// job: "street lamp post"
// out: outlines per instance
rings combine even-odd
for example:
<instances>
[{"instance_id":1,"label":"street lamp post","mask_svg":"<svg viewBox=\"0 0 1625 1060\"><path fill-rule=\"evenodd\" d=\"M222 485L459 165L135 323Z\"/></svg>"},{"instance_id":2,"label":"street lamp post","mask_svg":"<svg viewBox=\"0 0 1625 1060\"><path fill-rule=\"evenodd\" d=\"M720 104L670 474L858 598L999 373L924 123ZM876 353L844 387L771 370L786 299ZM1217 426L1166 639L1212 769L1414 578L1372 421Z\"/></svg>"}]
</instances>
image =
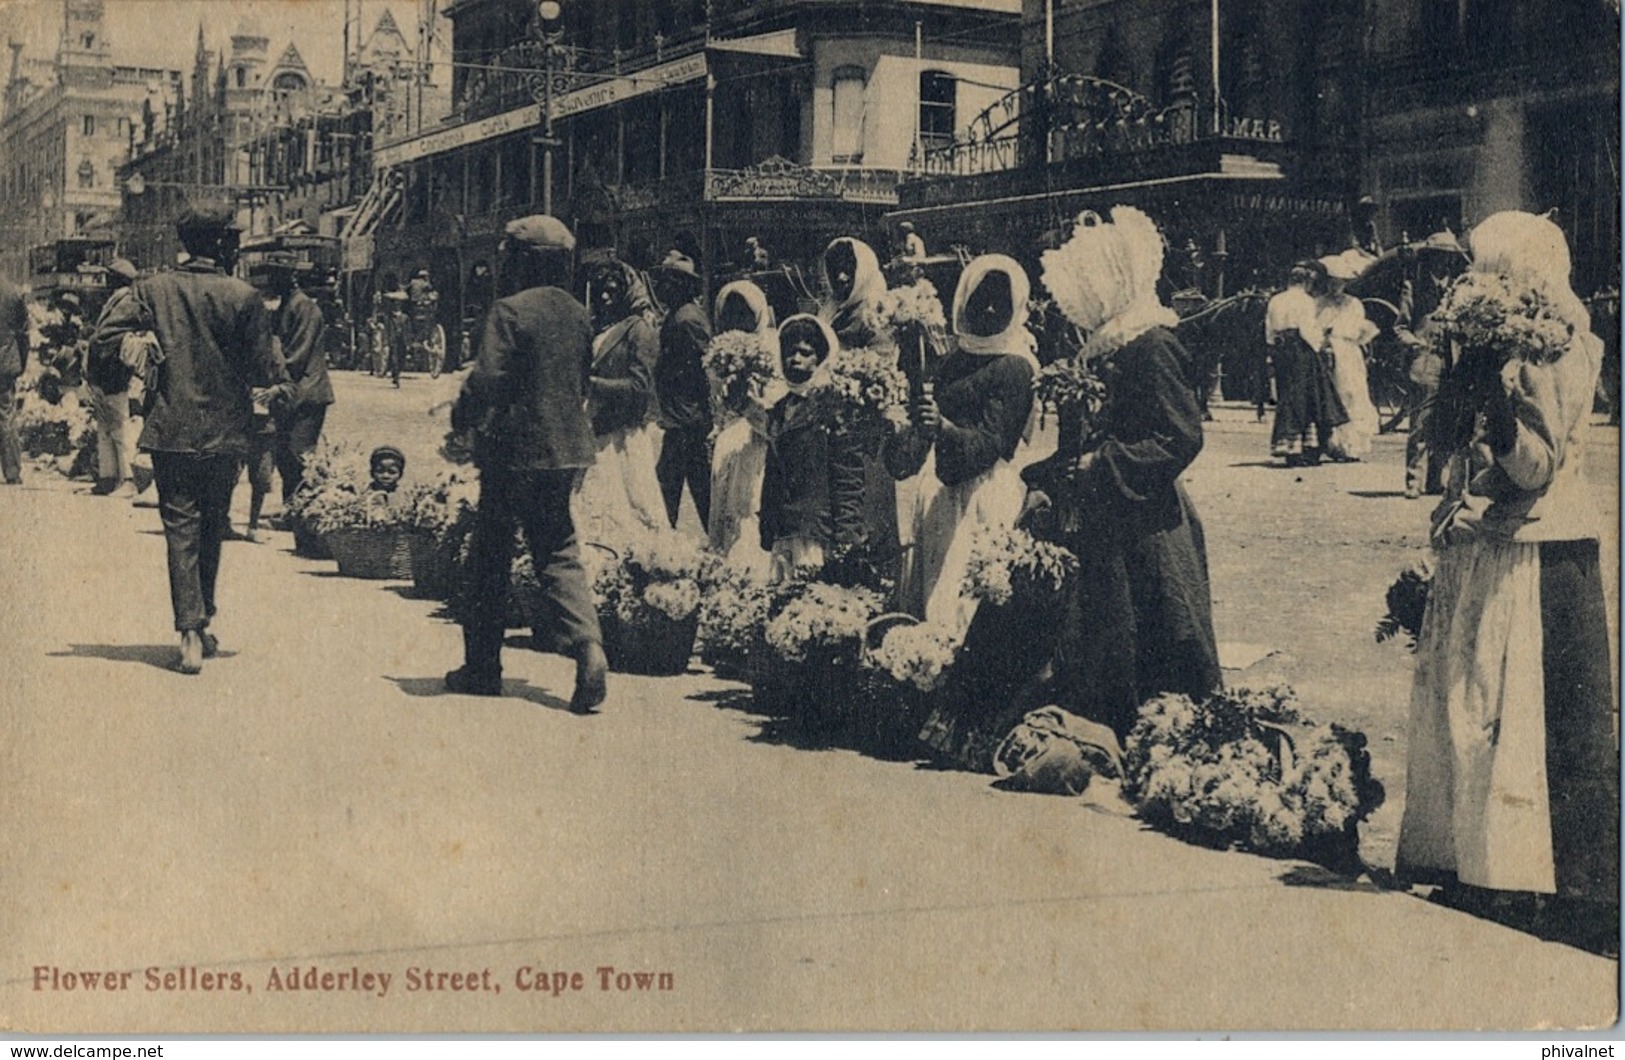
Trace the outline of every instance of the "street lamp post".
<instances>
[{"instance_id":1,"label":"street lamp post","mask_svg":"<svg viewBox=\"0 0 1625 1060\"><path fill-rule=\"evenodd\" d=\"M534 142L542 147L542 212L549 215L553 213L552 195L553 189L553 150L557 143L554 130L552 108L554 50L562 34L562 5L556 0L540 0L536 7L538 27L542 43L543 81L541 97L541 134Z\"/></svg>"}]
</instances>

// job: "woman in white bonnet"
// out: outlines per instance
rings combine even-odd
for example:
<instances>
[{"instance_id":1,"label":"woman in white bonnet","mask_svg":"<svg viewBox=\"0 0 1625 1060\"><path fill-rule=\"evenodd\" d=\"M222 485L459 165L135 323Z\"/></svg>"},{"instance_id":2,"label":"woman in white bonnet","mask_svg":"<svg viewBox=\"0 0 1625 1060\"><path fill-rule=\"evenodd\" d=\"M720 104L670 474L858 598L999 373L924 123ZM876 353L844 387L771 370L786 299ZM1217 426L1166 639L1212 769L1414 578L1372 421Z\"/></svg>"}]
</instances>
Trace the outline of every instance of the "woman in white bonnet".
<instances>
[{"instance_id":1,"label":"woman in white bonnet","mask_svg":"<svg viewBox=\"0 0 1625 1060\"><path fill-rule=\"evenodd\" d=\"M1485 349L1463 348L1441 383L1429 441L1450 454L1445 498L1432 518L1436 571L1420 635L1413 687L1405 807L1396 862L1403 879L1446 884L1456 904L1487 911L1511 904L1538 911L1571 938L1618 946L1619 754L1613 728L1615 706L1605 605L1598 556L1599 517L1580 468L1603 347L1569 284L1570 256L1562 230L1545 218L1513 210L1488 217L1471 233L1472 272L1497 276L1543 299L1569 339L1556 353L1496 355Z\"/></svg>"},{"instance_id":2,"label":"woman in white bonnet","mask_svg":"<svg viewBox=\"0 0 1625 1060\"><path fill-rule=\"evenodd\" d=\"M1202 526L1179 479L1202 449L1202 412L1196 396L1193 359L1170 331L1178 317L1158 301L1156 289L1162 266L1164 241L1152 220L1135 208L1117 207L1107 223L1092 213L1083 215L1067 244L1043 254L1043 282L1068 318L1088 335L1082 354L1107 387L1104 408L1089 423L1063 422L1058 453L1023 473L1030 485L1053 504L1054 536L1080 559L1080 571L1067 582L1056 660L1057 701L1066 709L1110 726L1121 738L1132 728L1141 702L1168 691L1202 698L1221 685Z\"/></svg>"},{"instance_id":3,"label":"woman in white bonnet","mask_svg":"<svg viewBox=\"0 0 1625 1060\"><path fill-rule=\"evenodd\" d=\"M708 526L709 546L732 565L766 570L768 557L759 544L758 516L767 451L767 411L782 395L782 380L775 379L765 387L748 395L744 409L717 408L713 415L717 428L713 447L711 500ZM751 334L776 356L777 344L773 312L761 287L747 279L727 283L718 293L715 304L714 327L717 337L733 331ZM712 379L714 403L721 406L719 381Z\"/></svg>"},{"instance_id":4,"label":"woman in white bonnet","mask_svg":"<svg viewBox=\"0 0 1625 1060\"><path fill-rule=\"evenodd\" d=\"M1370 455L1372 441L1379 428L1379 415L1371 399L1364 351L1377 335L1377 328L1368 320L1362 300L1344 292L1346 284L1357 277L1370 259L1358 250L1319 259L1324 270L1315 293L1314 335L1306 337L1323 356L1330 356L1332 382L1346 421L1334 427L1326 450L1336 460L1360 460Z\"/></svg>"}]
</instances>

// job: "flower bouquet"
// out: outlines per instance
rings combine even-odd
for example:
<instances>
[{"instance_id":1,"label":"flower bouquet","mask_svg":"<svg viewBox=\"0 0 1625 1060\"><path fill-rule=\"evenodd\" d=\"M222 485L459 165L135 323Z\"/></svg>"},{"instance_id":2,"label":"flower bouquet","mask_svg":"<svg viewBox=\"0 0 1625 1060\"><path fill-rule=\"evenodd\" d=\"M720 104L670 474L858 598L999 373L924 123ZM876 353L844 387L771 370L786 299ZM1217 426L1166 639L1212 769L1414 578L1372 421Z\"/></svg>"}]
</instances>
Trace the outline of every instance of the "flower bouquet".
<instances>
[{"instance_id":1,"label":"flower bouquet","mask_svg":"<svg viewBox=\"0 0 1625 1060\"><path fill-rule=\"evenodd\" d=\"M724 408L737 415L744 415L752 403L776 377L775 354L758 335L741 331L727 331L712 338L703 356L703 365L708 374L715 382Z\"/></svg>"},{"instance_id":2,"label":"flower bouquet","mask_svg":"<svg viewBox=\"0 0 1625 1060\"><path fill-rule=\"evenodd\" d=\"M592 585L605 635L605 649L612 666L619 671L655 675L678 675L687 668L697 633L701 595L699 579L703 558L699 548L675 532L658 533L623 543L616 547L599 546L594 550L602 554L592 570Z\"/></svg>"},{"instance_id":3,"label":"flower bouquet","mask_svg":"<svg viewBox=\"0 0 1625 1060\"><path fill-rule=\"evenodd\" d=\"M812 392L811 399L820 416L834 429L846 433L878 433L907 424L908 380L890 357L864 348L839 350L826 361L824 379Z\"/></svg>"},{"instance_id":4,"label":"flower bouquet","mask_svg":"<svg viewBox=\"0 0 1625 1060\"><path fill-rule=\"evenodd\" d=\"M966 575L966 590L973 598L994 606L1005 606L1015 601L1026 604L1038 599L1052 599L1059 594L1065 582L1078 568L1078 558L1064 547L1035 537L1021 528L1003 531L983 530L974 538Z\"/></svg>"},{"instance_id":5,"label":"flower bouquet","mask_svg":"<svg viewBox=\"0 0 1625 1060\"><path fill-rule=\"evenodd\" d=\"M876 316L881 327L891 331L900 352L900 361L905 374L916 382L923 382L931 375L930 360L946 347L946 316L936 288L928 279L921 277L912 283L889 288L876 303Z\"/></svg>"},{"instance_id":6,"label":"flower bouquet","mask_svg":"<svg viewBox=\"0 0 1625 1060\"><path fill-rule=\"evenodd\" d=\"M1082 425L1082 433L1087 436L1088 426L1104 407L1106 392L1104 383L1081 357L1074 356L1060 359L1042 368L1034 381L1034 396L1039 405L1041 420L1046 424L1052 410L1061 421L1071 420Z\"/></svg>"},{"instance_id":7,"label":"flower bouquet","mask_svg":"<svg viewBox=\"0 0 1625 1060\"><path fill-rule=\"evenodd\" d=\"M1348 865L1357 858L1357 825L1381 805L1385 792L1371 776L1364 735L1333 725L1319 725L1303 719L1290 688L1260 690L1237 689L1220 691L1199 705L1183 695L1165 694L1146 702L1126 743L1124 792L1147 824L1206 845L1239 847L1267 855L1308 857Z\"/></svg>"},{"instance_id":8,"label":"flower bouquet","mask_svg":"<svg viewBox=\"0 0 1625 1060\"><path fill-rule=\"evenodd\" d=\"M1511 359L1545 364L1560 358L1573 339L1573 325L1558 316L1548 298L1541 292L1501 274L1468 271L1450 283L1432 317L1438 342L1454 341L1467 356L1488 356L1497 367Z\"/></svg>"},{"instance_id":9,"label":"flower bouquet","mask_svg":"<svg viewBox=\"0 0 1625 1060\"><path fill-rule=\"evenodd\" d=\"M1416 650L1434 571L1425 555L1404 569L1389 587L1385 596L1387 611L1376 627L1375 638L1379 643L1395 638L1403 632L1412 651Z\"/></svg>"},{"instance_id":10,"label":"flower bouquet","mask_svg":"<svg viewBox=\"0 0 1625 1060\"><path fill-rule=\"evenodd\" d=\"M433 488L420 483L404 483L391 494L369 489L371 475L366 455L358 448L327 444L306 457L304 478L288 509L296 528L296 550L301 527L317 534L344 576L368 579L411 579L417 514L425 494L433 494Z\"/></svg>"}]
</instances>

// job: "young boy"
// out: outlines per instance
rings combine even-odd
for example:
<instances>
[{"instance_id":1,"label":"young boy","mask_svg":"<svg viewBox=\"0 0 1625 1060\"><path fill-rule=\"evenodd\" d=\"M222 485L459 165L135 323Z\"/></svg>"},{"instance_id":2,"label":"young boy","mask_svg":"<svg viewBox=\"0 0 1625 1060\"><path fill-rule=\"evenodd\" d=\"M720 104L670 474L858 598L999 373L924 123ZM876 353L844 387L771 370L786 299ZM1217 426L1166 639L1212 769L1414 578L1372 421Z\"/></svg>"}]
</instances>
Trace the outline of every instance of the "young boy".
<instances>
[{"instance_id":1,"label":"young boy","mask_svg":"<svg viewBox=\"0 0 1625 1060\"><path fill-rule=\"evenodd\" d=\"M398 448L386 445L376 448L370 455L369 461L372 480L368 489L374 493L391 494L396 490L402 479L406 462L404 455Z\"/></svg>"}]
</instances>

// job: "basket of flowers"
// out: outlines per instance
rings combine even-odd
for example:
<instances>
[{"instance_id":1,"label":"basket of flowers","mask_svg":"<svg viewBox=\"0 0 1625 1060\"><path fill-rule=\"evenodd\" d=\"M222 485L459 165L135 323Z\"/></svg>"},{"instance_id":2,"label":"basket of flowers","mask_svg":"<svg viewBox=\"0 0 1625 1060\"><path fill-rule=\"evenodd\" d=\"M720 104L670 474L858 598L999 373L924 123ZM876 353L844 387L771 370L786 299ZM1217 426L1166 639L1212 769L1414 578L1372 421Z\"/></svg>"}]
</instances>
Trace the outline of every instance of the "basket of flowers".
<instances>
[{"instance_id":1,"label":"basket of flowers","mask_svg":"<svg viewBox=\"0 0 1625 1060\"><path fill-rule=\"evenodd\" d=\"M922 726L938 694L944 689L959 648L958 639L946 628L902 614L884 614L872 620L866 632L862 666L862 694L854 699L847 727L854 739L866 746L895 753L915 749Z\"/></svg>"},{"instance_id":2,"label":"basket of flowers","mask_svg":"<svg viewBox=\"0 0 1625 1060\"><path fill-rule=\"evenodd\" d=\"M1338 726L1316 724L1303 717L1290 688L1264 690L1228 689L1197 703L1184 695L1166 694L1144 703L1124 749L1124 792L1147 824L1205 845L1240 848L1275 856L1300 856L1341 865L1357 857L1357 825L1383 803L1383 786L1371 776L1365 735Z\"/></svg>"},{"instance_id":3,"label":"basket of flowers","mask_svg":"<svg viewBox=\"0 0 1625 1060\"><path fill-rule=\"evenodd\" d=\"M700 582L702 592L697 614L696 651L702 662L712 667L716 676L726 679L747 680L752 670L752 665L766 655L765 629L784 590L769 583L765 574L743 567L730 567L713 555L702 568Z\"/></svg>"},{"instance_id":4,"label":"basket of flowers","mask_svg":"<svg viewBox=\"0 0 1625 1060\"><path fill-rule=\"evenodd\" d=\"M353 508L371 480L367 457L358 447L324 440L305 455L300 486L287 506L286 517L294 538L296 555L313 559L333 559L322 536L321 524L330 512Z\"/></svg>"},{"instance_id":5,"label":"basket of flowers","mask_svg":"<svg viewBox=\"0 0 1625 1060\"><path fill-rule=\"evenodd\" d=\"M462 472L454 471L443 474L427 487L413 495L406 520L418 536L411 554L413 595L421 599L448 600L455 590L462 557L472 525L476 504L472 481Z\"/></svg>"},{"instance_id":6,"label":"basket of flowers","mask_svg":"<svg viewBox=\"0 0 1625 1060\"><path fill-rule=\"evenodd\" d=\"M767 651L752 675L753 697L760 707L772 713L794 716L824 727L841 724L843 713L863 692L865 641L871 622L882 613L884 596L870 589L806 582L768 621L763 633Z\"/></svg>"},{"instance_id":7,"label":"basket of flowers","mask_svg":"<svg viewBox=\"0 0 1625 1060\"><path fill-rule=\"evenodd\" d=\"M376 580L411 580L413 553L426 536L418 527L419 510L427 506L435 488L421 483L404 484L392 492L371 489L367 459L357 450L335 447L306 464L319 469L317 476L305 479L296 495L291 515L318 534L343 576Z\"/></svg>"},{"instance_id":8,"label":"basket of flowers","mask_svg":"<svg viewBox=\"0 0 1625 1060\"><path fill-rule=\"evenodd\" d=\"M697 547L676 533L659 533L614 547L599 544L593 549L603 557L593 567L591 582L603 627L605 651L613 668L620 672L665 676L684 673L692 656L699 621L701 553Z\"/></svg>"}]
</instances>

